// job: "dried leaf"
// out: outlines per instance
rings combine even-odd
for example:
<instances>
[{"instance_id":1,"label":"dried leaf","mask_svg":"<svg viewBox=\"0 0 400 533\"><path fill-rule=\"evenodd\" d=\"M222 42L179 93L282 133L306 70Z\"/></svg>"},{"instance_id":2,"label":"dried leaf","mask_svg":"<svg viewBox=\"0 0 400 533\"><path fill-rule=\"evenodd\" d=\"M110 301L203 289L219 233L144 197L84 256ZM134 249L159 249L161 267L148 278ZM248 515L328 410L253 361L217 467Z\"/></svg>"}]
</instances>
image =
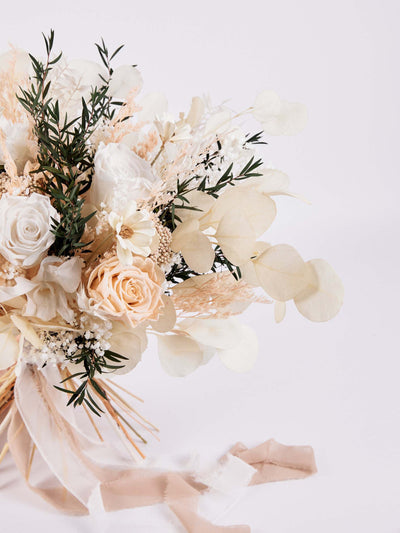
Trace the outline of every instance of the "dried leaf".
<instances>
[{"instance_id":1,"label":"dried leaf","mask_svg":"<svg viewBox=\"0 0 400 533\"><path fill-rule=\"evenodd\" d=\"M234 265L240 265L245 263L250 260L254 250L256 236L248 218L239 210L227 212L220 222L215 236L226 258Z\"/></svg>"},{"instance_id":2,"label":"dried leaf","mask_svg":"<svg viewBox=\"0 0 400 533\"><path fill-rule=\"evenodd\" d=\"M189 374L198 368L203 362L203 351L195 340L183 335L172 335L158 336L158 351L161 364L164 370L170 375L178 377L183 377Z\"/></svg>"},{"instance_id":3,"label":"dried leaf","mask_svg":"<svg viewBox=\"0 0 400 533\"><path fill-rule=\"evenodd\" d=\"M9 317L2 317L0 320L0 371L4 370L8 368L12 365L17 362L18 357L19 353L18 332L8 318Z\"/></svg>"},{"instance_id":4,"label":"dried leaf","mask_svg":"<svg viewBox=\"0 0 400 533\"><path fill-rule=\"evenodd\" d=\"M312 271L312 275L309 276L310 282L308 286L299 294L294 299L295 304L300 313L308 319L315 322L321 322L330 320L338 313L343 303L344 293L344 288L341 280L332 267L325 261L321 259L314 259L307 263L308 268Z\"/></svg>"},{"instance_id":5,"label":"dried leaf","mask_svg":"<svg viewBox=\"0 0 400 533\"><path fill-rule=\"evenodd\" d=\"M276 323L278 323L282 322L285 317L286 313L286 303L284 302L276 301L274 307L274 318Z\"/></svg>"},{"instance_id":6,"label":"dried leaf","mask_svg":"<svg viewBox=\"0 0 400 533\"><path fill-rule=\"evenodd\" d=\"M275 202L269 197L259 192L248 189L240 186L231 189L221 195L215 203L210 214L210 223L213 227L217 228L220 221L229 213L237 213L238 207L245 218L246 218L256 238L260 237L271 225L275 218L277 213Z\"/></svg>"},{"instance_id":7,"label":"dried leaf","mask_svg":"<svg viewBox=\"0 0 400 533\"><path fill-rule=\"evenodd\" d=\"M240 323L233 319L229 319L235 322L235 326L239 341L234 344L231 348L220 350L217 352L221 360L226 367L236 372L249 372L253 367L258 355L258 341L255 332L249 327Z\"/></svg>"},{"instance_id":8,"label":"dried leaf","mask_svg":"<svg viewBox=\"0 0 400 533\"><path fill-rule=\"evenodd\" d=\"M175 325L176 321L176 312L175 307L173 301L171 297L164 294L162 297L163 303L164 301L164 306L161 310L158 320L150 322L151 327L156 331L161 333L165 333L173 329Z\"/></svg>"},{"instance_id":9,"label":"dried leaf","mask_svg":"<svg viewBox=\"0 0 400 533\"><path fill-rule=\"evenodd\" d=\"M304 261L294 248L285 244L280 244L269 248L254 261L255 271L261 287L265 290L267 294L275 300L284 301L290 300L300 293L307 285L309 272Z\"/></svg>"},{"instance_id":10,"label":"dried leaf","mask_svg":"<svg viewBox=\"0 0 400 533\"><path fill-rule=\"evenodd\" d=\"M38 336L36 332L32 326L29 321L18 315L10 315L10 317L15 326L22 334L27 341L32 344L35 348L39 349L42 347L43 343Z\"/></svg>"}]
</instances>

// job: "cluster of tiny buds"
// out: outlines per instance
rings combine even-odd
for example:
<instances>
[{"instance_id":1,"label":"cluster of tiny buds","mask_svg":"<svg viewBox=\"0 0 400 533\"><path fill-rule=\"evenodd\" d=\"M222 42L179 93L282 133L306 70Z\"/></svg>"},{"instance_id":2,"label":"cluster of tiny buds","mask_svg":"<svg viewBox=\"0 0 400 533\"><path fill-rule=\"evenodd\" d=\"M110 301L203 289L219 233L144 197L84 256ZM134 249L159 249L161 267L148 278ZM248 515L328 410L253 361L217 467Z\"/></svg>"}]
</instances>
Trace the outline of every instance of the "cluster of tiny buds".
<instances>
[{"instance_id":1,"label":"cluster of tiny buds","mask_svg":"<svg viewBox=\"0 0 400 533\"><path fill-rule=\"evenodd\" d=\"M169 229L161 224L161 222L157 221L155 223L155 228L159 238L159 244L156 252L151 255L151 259L155 262L160 266L164 265L169 264L174 255L174 253L170 247L172 237Z\"/></svg>"}]
</instances>

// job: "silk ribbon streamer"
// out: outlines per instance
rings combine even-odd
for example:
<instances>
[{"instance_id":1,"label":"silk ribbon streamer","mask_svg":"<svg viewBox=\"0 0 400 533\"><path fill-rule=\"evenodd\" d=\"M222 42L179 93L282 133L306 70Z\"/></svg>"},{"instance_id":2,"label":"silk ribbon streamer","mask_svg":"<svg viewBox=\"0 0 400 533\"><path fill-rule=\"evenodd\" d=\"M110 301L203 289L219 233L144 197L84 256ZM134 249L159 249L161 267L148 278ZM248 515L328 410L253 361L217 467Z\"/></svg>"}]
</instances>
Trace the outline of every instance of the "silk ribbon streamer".
<instances>
[{"instance_id":1,"label":"silk ribbon streamer","mask_svg":"<svg viewBox=\"0 0 400 533\"><path fill-rule=\"evenodd\" d=\"M71 415L72 410L56 402L58 395L54 395L50 377L28 365L18 377L15 388L15 402L11 409L11 421L8 428L8 442L10 451L18 468L31 489L62 512L79 515L95 512L101 505L107 511L166 503L189 533L250 533L250 528L244 525L230 526L216 526L197 513L199 498L210 487L190 473L168 472L139 466L132 468L132 459L124 448L113 448L107 443L96 441L82 432ZM247 485L276 481L304 478L316 472L315 458L312 448L308 446L285 446L272 439L250 450L238 442L221 461L221 465L229 458L246 467L250 475ZM32 479L34 461L36 468L36 479Z\"/></svg>"}]
</instances>

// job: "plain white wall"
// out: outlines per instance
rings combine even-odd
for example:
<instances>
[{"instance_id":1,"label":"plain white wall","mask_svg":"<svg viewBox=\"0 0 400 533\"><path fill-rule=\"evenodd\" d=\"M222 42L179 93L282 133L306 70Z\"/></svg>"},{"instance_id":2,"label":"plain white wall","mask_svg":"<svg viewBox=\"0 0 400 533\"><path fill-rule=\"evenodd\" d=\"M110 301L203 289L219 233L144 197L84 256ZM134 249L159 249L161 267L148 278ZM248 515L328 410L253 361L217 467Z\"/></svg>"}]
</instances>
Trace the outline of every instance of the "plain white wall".
<instances>
[{"instance_id":1,"label":"plain white wall","mask_svg":"<svg viewBox=\"0 0 400 533\"><path fill-rule=\"evenodd\" d=\"M215 102L228 99L237 110L250 105L258 91L269 87L288 100L301 101L309 107L309 125L299 137L268 138L269 146L262 150L266 160L291 175L293 190L312 200L312 207L289 198L280 200L278 218L266 237L273 243L287 242L297 247L305 258L322 257L331 262L345 282L346 300L342 313L329 324L310 324L291 307L283 324L274 325L272 309L254 305L242 318L257 329L260 341L260 356L254 371L243 376L231 374L217 360L184 380L171 379L161 371L153 345L139 368L124 380L146 400L144 411L162 429L162 441L149 446L150 455L185 453L195 450L216 457L239 439L252 446L270 436L287 443L309 443L315 447L320 473L310 480L250 489L243 500L220 520L222 524L249 523L258 532L400 532L397 494L400 470L399 397L399 192L399 120L400 116L399 35L400 2L395 0L277 1L114 1L50 2L21 0L3 5L1 16L1 49L11 42L38 54L42 49L40 32L56 29L56 43L70 57L96 58L93 42L103 36L110 46L126 43L120 62L138 63L145 79L145 91L160 90L166 94L173 112L186 110L193 95L209 94ZM31 532L57 526L59 532L92 530L92 521L60 518L25 490L7 465L12 479L0 492L1 527L24 527L28 519ZM147 509L105 517L96 526L105 532L117 526L122 531L167 531L167 517ZM257 127L249 120L247 128Z\"/></svg>"}]
</instances>

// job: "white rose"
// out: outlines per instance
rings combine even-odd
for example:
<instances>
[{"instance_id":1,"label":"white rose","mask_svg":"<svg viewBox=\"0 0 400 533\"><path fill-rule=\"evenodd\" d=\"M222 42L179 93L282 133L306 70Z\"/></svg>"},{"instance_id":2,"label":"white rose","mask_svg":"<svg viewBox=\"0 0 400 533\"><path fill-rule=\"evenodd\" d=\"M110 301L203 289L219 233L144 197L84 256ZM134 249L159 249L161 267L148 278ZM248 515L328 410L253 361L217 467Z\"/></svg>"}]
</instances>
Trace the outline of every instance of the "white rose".
<instances>
[{"instance_id":1,"label":"white rose","mask_svg":"<svg viewBox=\"0 0 400 533\"><path fill-rule=\"evenodd\" d=\"M52 219L59 221L59 215L50 202L49 197L34 193L28 197L4 195L0 200L0 254L12 264L24 267L30 267L39 263L45 255L47 251L54 242L55 238L51 231Z\"/></svg>"},{"instance_id":2,"label":"white rose","mask_svg":"<svg viewBox=\"0 0 400 533\"><path fill-rule=\"evenodd\" d=\"M150 164L146 161L138 156L124 144L120 143L111 143L107 145L101 142L94 158L95 171L91 188L89 192L88 200L96 206L100 206L102 202L111 210L119 213L124 209L133 201L144 200L149 198L152 189L159 180L153 173Z\"/></svg>"}]
</instances>

